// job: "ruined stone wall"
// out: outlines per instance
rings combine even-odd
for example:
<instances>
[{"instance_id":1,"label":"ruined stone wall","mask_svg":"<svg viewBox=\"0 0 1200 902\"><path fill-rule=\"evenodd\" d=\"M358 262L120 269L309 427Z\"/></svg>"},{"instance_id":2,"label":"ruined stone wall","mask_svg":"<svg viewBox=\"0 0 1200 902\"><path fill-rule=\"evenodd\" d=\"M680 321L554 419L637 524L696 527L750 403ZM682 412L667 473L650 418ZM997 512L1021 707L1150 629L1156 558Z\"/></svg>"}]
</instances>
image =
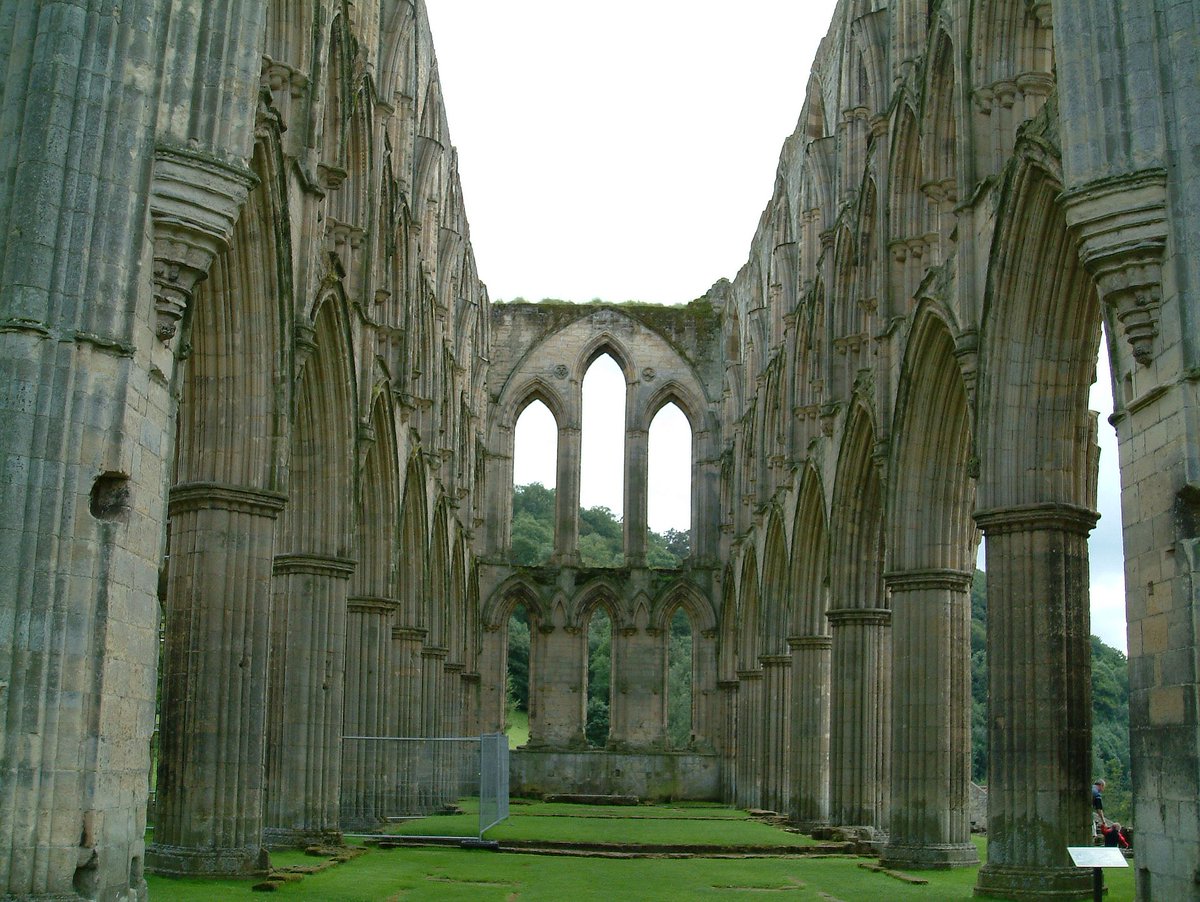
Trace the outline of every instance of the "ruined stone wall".
<instances>
[{"instance_id":1,"label":"ruined stone wall","mask_svg":"<svg viewBox=\"0 0 1200 902\"><path fill-rule=\"evenodd\" d=\"M1087 840L1090 767L1087 535L1095 520L1095 418L1085 409L1102 320L1108 329L1122 470L1139 899L1193 898L1200 858L1195 610L1196 285L1200 283L1196 4L1170 2L843 0L821 50L746 267L687 309L490 305L477 276L423 3L123 1L95 8L37 1L0 15L0 237L0 498L0 888L19 898L141 898L146 862L168 873L248 873L261 869L264 844L336 839L342 822L378 823L393 761L342 751L340 735L458 735L501 725L504 623L517 603L535 620L535 740L548 760L580 742L586 617L606 607L626 669L616 671L615 749L660 751L663 632L675 609L687 611L696 637L695 745L725 799L785 811L799 824L871 827L897 865L969 864L969 583L980 533L986 536L989 579L989 857L977 889L999 895L1088 892L1063 851ZM605 351L622 363L629 388L626 568L590 572L576 560L579 385L588 362ZM655 410L675 400L694 428L693 559L677 572L643 567L645 432ZM556 556L546 568L515 568L507 558L513 425L531 399L546 401L560 425ZM161 611L165 635L155 848L143 848Z\"/></svg>"},{"instance_id":2,"label":"ruined stone wall","mask_svg":"<svg viewBox=\"0 0 1200 902\"><path fill-rule=\"evenodd\" d=\"M977 888L987 894L1087 892L1066 858L1065 846L1087 840L1086 786L1090 779L1087 535L1095 521L1095 428L1086 400L1103 319L1108 329L1122 472L1140 898L1195 897L1190 875L1200 852L1195 813L1196 758L1195 639L1188 505L1191 494L1190 355L1196 180L1189 163L1197 85L1178 81L1194 62L1196 9L1167 4L1039 2L871 4L842 2L814 67L798 128L785 144L775 190L744 266L721 305L729 357L722 418L732 463L723 492L734 540L722 617L720 657L735 745L732 795L745 804L784 805L798 821L867 824L886 838L885 860L951 866L974 858L967 839L969 581L981 532L988 539L990 703L989 858ZM785 725L763 719L760 706L791 687Z\"/></svg>"},{"instance_id":3,"label":"ruined stone wall","mask_svg":"<svg viewBox=\"0 0 1200 902\"><path fill-rule=\"evenodd\" d=\"M477 279L424 7L419 3L116 3L97 11L67 4L30 3L2 19L4 71L20 74L0 87L4 139L0 153L0 340L4 345L4 547L0 714L3 722L0 895L99 898L145 895L143 847L161 606L165 635L156 832L149 864L167 872L236 873L261 869L263 841L337 836L342 778L370 811L372 788L341 755L342 726L374 734L473 731L478 647L471 531L477 519L480 410L489 323L486 292Z\"/></svg>"}]
</instances>

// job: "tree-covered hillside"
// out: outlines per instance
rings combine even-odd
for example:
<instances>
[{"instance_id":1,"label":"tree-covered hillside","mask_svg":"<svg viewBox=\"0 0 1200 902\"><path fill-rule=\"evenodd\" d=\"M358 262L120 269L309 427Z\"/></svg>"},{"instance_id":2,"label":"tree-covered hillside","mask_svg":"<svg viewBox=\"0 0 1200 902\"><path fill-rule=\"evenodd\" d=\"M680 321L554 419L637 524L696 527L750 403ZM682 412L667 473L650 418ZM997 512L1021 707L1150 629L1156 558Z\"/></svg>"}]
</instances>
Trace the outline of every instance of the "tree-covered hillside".
<instances>
[{"instance_id":1,"label":"tree-covered hillside","mask_svg":"<svg viewBox=\"0 0 1200 902\"><path fill-rule=\"evenodd\" d=\"M514 488L513 514L511 533L512 560L518 564L532 566L544 564L553 552L555 491L535 482ZM579 509L579 550L582 565L588 567L618 567L623 565L623 525L606 506ZM666 569L679 567L690 551L689 532L670 529L661 534L649 530L647 536L647 563L649 567Z\"/></svg>"}]
</instances>

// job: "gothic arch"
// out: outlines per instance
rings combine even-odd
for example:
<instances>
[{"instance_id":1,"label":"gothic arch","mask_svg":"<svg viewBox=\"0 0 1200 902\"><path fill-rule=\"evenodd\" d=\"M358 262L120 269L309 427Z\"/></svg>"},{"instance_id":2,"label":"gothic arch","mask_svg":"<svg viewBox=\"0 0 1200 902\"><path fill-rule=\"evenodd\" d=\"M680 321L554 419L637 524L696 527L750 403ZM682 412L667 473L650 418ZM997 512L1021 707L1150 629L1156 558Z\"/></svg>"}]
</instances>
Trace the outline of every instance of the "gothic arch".
<instances>
[{"instance_id":1,"label":"gothic arch","mask_svg":"<svg viewBox=\"0 0 1200 902\"><path fill-rule=\"evenodd\" d=\"M761 655L778 655L786 653L789 624L791 618L792 588L790 584L787 562L787 545L780 511L772 504L765 529L761 585L762 611L759 627L760 635L759 646Z\"/></svg>"},{"instance_id":2,"label":"gothic arch","mask_svg":"<svg viewBox=\"0 0 1200 902\"><path fill-rule=\"evenodd\" d=\"M1091 735L1089 701L1090 661L1087 536L1095 522L1095 421L1087 410L1088 387L1093 377L1101 317L1095 287L1083 269L1058 198L1061 190L1052 149L1028 134L1004 180L984 302L977 423L982 467L976 521L986 535L989 578L989 791L989 860L980 873L979 886L999 894L1011 891L1024 867L1042 868L1048 885L1074 890L1085 889L1058 846L1031 842L1031 836L1056 835L1073 842L1087 841L1087 805L1076 789L1089 781ZM1037 695L1013 687L1007 675L1020 672L1041 687Z\"/></svg>"}]
</instances>

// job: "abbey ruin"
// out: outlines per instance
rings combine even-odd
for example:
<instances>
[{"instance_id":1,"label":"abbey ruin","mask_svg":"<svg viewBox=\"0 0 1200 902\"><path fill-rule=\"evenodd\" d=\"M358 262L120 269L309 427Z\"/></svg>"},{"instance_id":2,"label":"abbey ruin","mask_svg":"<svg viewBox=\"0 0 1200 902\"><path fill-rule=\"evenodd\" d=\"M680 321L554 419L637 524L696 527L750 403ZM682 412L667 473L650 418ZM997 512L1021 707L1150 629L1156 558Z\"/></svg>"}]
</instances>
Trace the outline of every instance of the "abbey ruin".
<instances>
[{"instance_id":1,"label":"abbey ruin","mask_svg":"<svg viewBox=\"0 0 1200 902\"><path fill-rule=\"evenodd\" d=\"M981 535L989 571L989 856L975 890L1008 899L1088 896L1091 874L1071 867L1065 847L1088 843L1090 762L1088 535L1095 522L1097 420L1086 408L1103 321L1107 326L1121 464L1139 900L1200 899L1200 328L1200 3L1175 0L842 0L816 60L797 129L784 145L775 188L741 271L687 307L491 305L476 268L423 0L113 0L0 4L0 893L7 899L144 899L146 868L177 874L255 873L267 847L339 838L344 735L464 736L503 727L505 626L519 604L533 626L530 747L519 754L530 780L605 781L635 794L686 769L694 793L783 812L800 825L861 827L885 861L908 867L969 865L969 583ZM585 568L577 558L580 382L601 353L618 362L627 382L624 566ZM674 571L646 567L646 434L651 418L674 402L692 425L692 556ZM516 567L508 554L514 422L535 399L552 411L559 431L554 557L543 567ZM681 609L694 629L693 741L681 751L664 744L664 625ZM613 624L613 708L609 749L590 753L581 744L588 618L603 609ZM151 734L162 693L154 844L145 843Z\"/></svg>"}]
</instances>

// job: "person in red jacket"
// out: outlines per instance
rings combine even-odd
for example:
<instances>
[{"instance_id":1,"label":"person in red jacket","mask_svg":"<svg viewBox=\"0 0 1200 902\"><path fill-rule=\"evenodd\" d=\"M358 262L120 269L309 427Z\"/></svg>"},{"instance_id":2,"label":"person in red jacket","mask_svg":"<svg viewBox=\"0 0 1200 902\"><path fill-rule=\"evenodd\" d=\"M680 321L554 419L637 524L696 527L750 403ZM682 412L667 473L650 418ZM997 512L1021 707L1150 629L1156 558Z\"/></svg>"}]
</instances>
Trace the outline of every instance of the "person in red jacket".
<instances>
[{"instance_id":1,"label":"person in red jacket","mask_svg":"<svg viewBox=\"0 0 1200 902\"><path fill-rule=\"evenodd\" d=\"M1105 847L1125 848L1126 849L1130 848L1130 844L1124 835L1120 824L1116 821L1101 827Z\"/></svg>"}]
</instances>

